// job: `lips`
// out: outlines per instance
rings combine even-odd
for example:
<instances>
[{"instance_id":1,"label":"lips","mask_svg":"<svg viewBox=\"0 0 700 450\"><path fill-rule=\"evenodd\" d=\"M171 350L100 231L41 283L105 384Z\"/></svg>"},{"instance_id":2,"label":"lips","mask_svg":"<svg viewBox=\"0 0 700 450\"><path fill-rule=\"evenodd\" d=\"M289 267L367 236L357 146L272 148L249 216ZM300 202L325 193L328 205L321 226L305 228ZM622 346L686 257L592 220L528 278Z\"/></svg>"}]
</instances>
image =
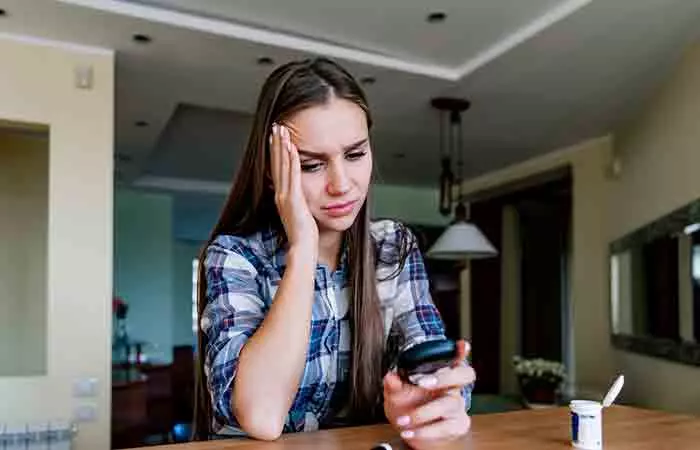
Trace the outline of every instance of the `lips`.
<instances>
[{"instance_id":1,"label":"lips","mask_svg":"<svg viewBox=\"0 0 700 450\"><path fill-rule=\"evenodd\" d=\"M357 200L354 200L346 202L332 204L322 209L329 215L333 217L339 217L347 215L351 213L355 204L357 203Z\"/></svg>"}]
</instances>

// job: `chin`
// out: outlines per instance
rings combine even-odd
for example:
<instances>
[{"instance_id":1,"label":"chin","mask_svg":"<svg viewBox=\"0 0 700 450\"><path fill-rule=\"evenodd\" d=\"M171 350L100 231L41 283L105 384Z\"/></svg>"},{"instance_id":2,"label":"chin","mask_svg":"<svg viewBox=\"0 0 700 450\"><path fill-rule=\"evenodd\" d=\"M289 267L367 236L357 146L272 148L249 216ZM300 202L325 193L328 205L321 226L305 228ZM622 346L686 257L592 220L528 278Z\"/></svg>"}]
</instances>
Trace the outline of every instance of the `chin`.
<instances>
[{"instance_id":1,"label":"chin","mask_svg":"<svg viewBox=\"0 0 700 450\"><path fill-rule=\"evenodd\" d=\"M342 217L324 217L323 220L319 221L318 222L320 230L339 232L343 232L348 230L354 223L357 218L357 215L350 215Z\"/></svg>"}]
</instances>

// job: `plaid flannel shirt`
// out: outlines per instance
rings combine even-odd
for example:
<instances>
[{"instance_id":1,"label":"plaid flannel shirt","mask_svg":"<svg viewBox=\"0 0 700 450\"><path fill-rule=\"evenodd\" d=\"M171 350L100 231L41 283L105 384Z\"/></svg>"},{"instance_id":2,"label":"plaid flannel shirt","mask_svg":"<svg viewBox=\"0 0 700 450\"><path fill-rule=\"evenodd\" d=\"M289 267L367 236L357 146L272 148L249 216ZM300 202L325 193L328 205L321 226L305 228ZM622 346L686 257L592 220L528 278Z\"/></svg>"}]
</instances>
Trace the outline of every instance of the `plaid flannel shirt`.
<instances>
[{"instance_id":1,"label":"plaid flannel shirt","mask_svg":"<svg viewBox=\"0 0 700 450\"><path fill-rule=\"evenodd\" d=\"M277 246L277 235L271 229L245 237L221 235L208 247L204 261L207 285L207 305L200 320L207 339L205 351L205 369L214 415L213 431L218 434L242 434L231 408L232 388L242 347L258 328L270 308L285 267L285 250ZM347 251L344 251L337 271L331 272L322 264L317 265L315 277L315 297L312 309L310 339L303 376L284 425L284 432L311 431L331 422L345 404L349 387L351 341L348 305ZM400 233L396 223L388 219L371 223L371 233L378 247L377 279L387 347L401 350L426 340L444 338L444 325L431 299L427 274L417 245L412 248L398 276L384 280L398 269L397 265L383 264L379 261L392 260L392 252L396 252ZM467 409L471 398L471 386L463 390Z\"/></svg>"}]
</instances>

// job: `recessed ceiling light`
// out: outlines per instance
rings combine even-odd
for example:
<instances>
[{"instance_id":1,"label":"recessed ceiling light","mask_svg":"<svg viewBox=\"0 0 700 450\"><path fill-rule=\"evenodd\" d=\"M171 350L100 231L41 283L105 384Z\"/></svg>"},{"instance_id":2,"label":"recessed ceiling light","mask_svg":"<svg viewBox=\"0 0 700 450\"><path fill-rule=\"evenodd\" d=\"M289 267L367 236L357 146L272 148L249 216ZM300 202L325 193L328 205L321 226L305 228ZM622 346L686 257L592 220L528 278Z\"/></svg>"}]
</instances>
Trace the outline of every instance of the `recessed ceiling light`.
<instances>
[{"instance_id":1,"label":"recessed ceiling light","mask_svg":"<svg viewBox=\"0 0 700 450\"><path fill-rule=\"evenodd\" d=\"M133 159L132 156L118 153L116 155L115 153L115 158L118 162L123 163L127 163L132 162Z\"/></svg>"},{"instance_id":2,"label":"recessed ceiling light","mask_svg":"<svg viewBox=\"0 0 700 450\"><path fill-rule=\"evenodd\" d=\"M446 13L442 12L432 12L426 17L426 21L429 23L441 23L445 21L447 17Z\"/></svg>"},{"instance_id":3,"label":"recessed ceiling light","mask_svg":"<svg viewBox=\"0 0 700 450\"><path fill-rule=\"evenodd\" d=\"M152 42L152 38L150 36L143 34L134 34L132 38L134 42L141 44L147 44L151 42Z\"/></svg>"},{"instance_id":4,"label":"recessed ceiling light","mask_svg":"<svg viewBox=\"0 0 700 450\"><path fill-rule=\"evenodd\" d=\"M148 127L149 125L148 121L140 120L138 121L137 121L133 124L137 127Z\"/></svg>"},{"instance_id":5,"label":"recessed ceiling light","mask_svg":"<svg viewBox=\"0 0 700 450\"><path fill-rule=\"evenodd\" d=\"M369 76L367 76L360 79L360 82L365 85L371 85L375 83L376 83L376 78Z\"/></svg>"},{"instance_id":6,"label":"recessed ceiling light","mask_svg":"<svg viewBox=\"0 0 700 450\"><path fill-rule=\"evenodd\" d=\"M261 57L257 59L257 64L259 65L266 66L271 65L275 62L274 61L272 58L268 57Z\"/></svg>"}]
</instances>

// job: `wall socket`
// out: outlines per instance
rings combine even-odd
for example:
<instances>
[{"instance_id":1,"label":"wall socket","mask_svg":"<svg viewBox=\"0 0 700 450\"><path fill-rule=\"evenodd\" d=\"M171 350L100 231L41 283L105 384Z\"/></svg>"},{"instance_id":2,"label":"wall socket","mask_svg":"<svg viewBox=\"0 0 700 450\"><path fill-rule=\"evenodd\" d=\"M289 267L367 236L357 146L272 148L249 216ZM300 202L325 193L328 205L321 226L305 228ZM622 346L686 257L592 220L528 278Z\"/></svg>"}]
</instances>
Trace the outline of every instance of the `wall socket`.
<instances>
[{"instance_id":1,"label":"wall socket","mask_svg":"<svg viewBox=\"0 0 700 450\"><path fill-rule=\"evenodd\" d=\"M77 65L74 70L75 82L75 87L79 89L84 89L88 90L92 89L93 85L93 70L92 66L86 65Z\"/></svg>"},{"instance_id":2,"label":"wall socket","mask_svg":"<svg viewBox=\"0 0 700 450\"><path fill-rule=\"evenodd\" d=\"M75 422L82 423L89 422L93 422L97 420L97 406L94 404L82 404L74 407L74 418Z\"/></svg>"}]
</instances>

